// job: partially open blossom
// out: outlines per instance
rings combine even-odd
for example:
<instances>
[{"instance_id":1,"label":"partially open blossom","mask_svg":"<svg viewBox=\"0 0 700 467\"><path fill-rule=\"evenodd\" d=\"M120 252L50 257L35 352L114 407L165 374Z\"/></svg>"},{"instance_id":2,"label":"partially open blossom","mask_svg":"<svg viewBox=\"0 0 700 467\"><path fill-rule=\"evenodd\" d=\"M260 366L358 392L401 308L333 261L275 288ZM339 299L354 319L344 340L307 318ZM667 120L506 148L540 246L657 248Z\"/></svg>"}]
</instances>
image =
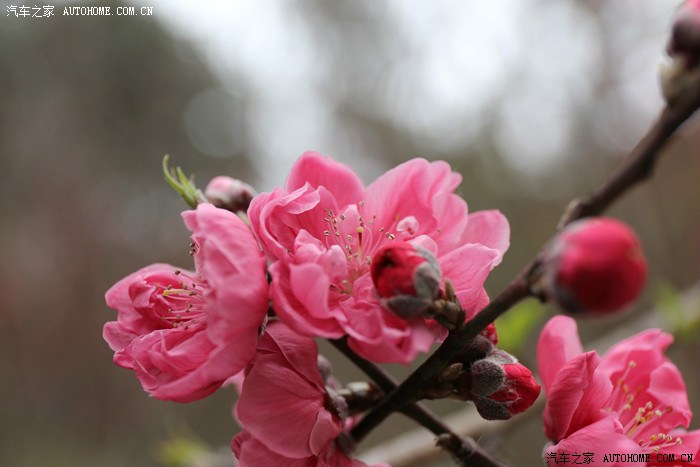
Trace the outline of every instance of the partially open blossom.
<instances>
[{"instance_id":1,"label":"partially open blossom","mask_svg":"<svg viewBox=\"0 0 700 467\"><path fill-rule=\"evenodd\" d=\"M159 399L187 402L207 396L244 367L255 355L259 329L265 317L268 305L265 260L249 228L234 213L201 203L196 209L182 213L185 224L192 232L192 252L197 272L186 271L167 264L155 264L144 268L117 282L106 294L106 303L118 312L117 321L105 323L103 336L114 352L114 362L121 366L133 370L147 392Z\"/></svg>"},{"instance_id":2,"label":"partially open blossom","mask_svg":"<svg viewBox=\"0 0 700 467\"><path fill-rule=\"evenodd\" d=\"M246 212L256 192L254 188L240 180L225 176L217 176L210 181L207 186L204 194L208 201L217 207L228 210L232 212Z\"/></svg>"},{"instance_id":3,"label":"partially open blossom","mask_svg":"<svg viewBox=\"0 0 700 467\"><path fill-rule=\"evenodd\" d=\"M344 411L337 402L332 388L328 387L319 370L316 344L312 338L299 335L280 322L272 322L261 339L255 360L247 369L237 407L237 415L244 428L243 432L233 438L232 447L241 467L277 466L332 467L355 467L366 466L362 462L351 459L343 449L342 437L346 421Z\"/></svg>"},{"instance_id":4,"label":"partially open blossom","mask_svg":"<svg viewBox=\"0 0 700 467\"><path fill-rule=\"evenodd\" d=\"M545 269L542 286L545 297L564 311L572 313L583 312L604 313L618 310L629 304L638 297L646 281L647 267L638 238L632 230L620 221L608 218L582 219L569 225L562 231L548 248L544 265Z\"/></svg>"},{"instance_id":5,"label":"partially open blossom","mask_svg":"<svg viewBox=\"0 0 700 467\"><path fill-rule=\"evenodd\" d=\"M516 358L501 349L492 348L485 357L474 362L462 376L459 382L459 390L465 399L472 400L481 416L488 420L505 420L530 408L540 394L540 387L527 367L518 362Z\"/></svg>"},{"instance_id":6,"label":"partially open blossom","mask_svg":"<svg viewBox=\"0 0 700 467\"><path fill-rule=\"evenodd\" d=\"M545 456L549 466L555 466L560 453L568 454L594 451L593 465L605 466L624 465L648 466L662 465L666 454L675 454L675 465L692 466L700 465L700 431L686 432L692 416L683 379L677 367L664 356L664 351L672 342L672 336L657 329L646 331L617 343L601 359L595 351L583 353L574 319L563 316L558 316L551 319L542 331L537 348L539 370L547 400L543 415L545 434L554 443L547 447ZM605 453L626 454L650 454L649 461L631 462L616 462L613 457L605 457ZM692 461L682 461L681 453L694 455Z\"/></svg>"},{"instance_id":7,"label":"partially open blossom","mask_svg":"<svg viewBox=\"0 0 700 467\"><path fill-rule=\"evenodd\" d=\"M509 227L504 217L494 210L468 214L466 203L453 193L462 178L445 163L414 159L391 170L366 188L348 167L315 153L305 153L293 166L284 188L258 195L252 202L248 212L252 226L264 250L270 259L271 295L276 314L297 332L331 338L348 337L349 345L362 357L381 362L409 362L421 351L426 351L436 340L446 336L446 331L432 320L421 318L405 320L382 307L370 274L371 259L383 246L396 242L406 242L423 248L436 257L443 276L453 283L459 301L469 317L489 302L483 284L491 269L499 263L509 243Z\"/></svg>"},{"instance_id":8,"label":"partially open blossom","mask_svg":"<svg viewBox=\"0 0 700 467\"><path fill-rule=\"evenodd\" d=\"M406 319L422 316L440 295L441 273L437 260L431 253L424 249L406 242L395 242L382 247L374 256L371 263L371 277L380 298L381 304L399 316Z\"/></svg>"}]
</instances>

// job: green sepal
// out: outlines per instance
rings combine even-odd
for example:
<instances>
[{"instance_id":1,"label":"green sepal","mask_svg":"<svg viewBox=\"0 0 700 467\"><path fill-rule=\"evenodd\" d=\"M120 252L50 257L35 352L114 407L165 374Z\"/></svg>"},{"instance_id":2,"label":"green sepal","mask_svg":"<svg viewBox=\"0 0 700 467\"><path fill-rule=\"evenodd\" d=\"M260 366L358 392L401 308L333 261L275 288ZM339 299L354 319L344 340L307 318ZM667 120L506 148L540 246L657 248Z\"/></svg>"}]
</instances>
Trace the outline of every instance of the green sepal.
<instances>
[{"instance_id":1,"label":"green sepal","mask_svg":"<svg viewBox=\"0 0 700 467\"><path fill-rule=\"evenodd\" d=\"M179 166L175 168L168 167L169 155L164 155L162 162L164 177L166 181L184 200L190 207L195 208L200 203L207 202L206 198L200 190L194 185L194 177L193 175L188 178Z\"/></svg>"}]
</instances>

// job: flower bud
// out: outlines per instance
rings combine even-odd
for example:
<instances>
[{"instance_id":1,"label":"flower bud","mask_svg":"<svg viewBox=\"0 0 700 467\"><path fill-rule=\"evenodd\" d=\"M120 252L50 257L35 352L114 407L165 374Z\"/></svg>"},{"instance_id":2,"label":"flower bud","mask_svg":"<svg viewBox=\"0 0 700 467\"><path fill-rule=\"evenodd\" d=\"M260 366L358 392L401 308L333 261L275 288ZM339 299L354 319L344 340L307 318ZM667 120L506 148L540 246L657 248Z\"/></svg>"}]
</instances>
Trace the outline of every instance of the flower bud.
<instances>
[{"instance_id":1,"label":"flower bud","mask_svg":"<svg viewBox=\"0 0 700 467\"><path fill-rule=\"evenodd\" d=\"M383 306L402 318L407 319L415 317L424 316L434 301L440 297L441 271L436 258L428 251L420 247L404 242L390 243L378 251L372 259L371 270L372 279Z\"/></svg>"},{"instance_id":2,"label":"flower bud","mask_svg":"<svg viewBox=\"0 0 700 467\"><path fill-rule=\"evenodd\" d=\"M217 176L210 181L205 190L205 196L207 200L217 207L228 210L235 213L239 211L246 212L251 201L257 193L251 186L237 179L226 176Z\"/></svg>"},{"instance_id":3,"label":"flower bud","mask_svg":"<svg viewBox=\"0 0 700 467\"><path fill-rule=\"evenodd\" d=\"M540 394L540 387L527 367L519 363L513 356L502 350L494 348L486 357L473 363L468 371L463 376L459 390L465 398L473 401L480 415L486 420L505 420L530 408Z\"/></svg>"},{"instance_id":4,"label":"flower bud","mask_svg":"<svg viewBox=\"0 0 700 467\"><path fill-rule=\"evenodd\" d=\"M647 274L647 265L641 249L639 240L633 231L620 221L608 218L596 218L577 221L567 226L550 245L545 253L544 270L541 284L544 297L566 312L575 313L584 312L603 313L615 311L629 304L638 297L645 283Z\"/></svg>"},{"instance_id":5,"label":"flower bud","mask_svg":"<svg viewBox=\"0 0 700 467\"><path fill-rule=\"evenodd\" d=\"M686 68L695 67L700 59L700 0L687 0L679 9L675 16L673 23L671 37L667 46L667 52L672 57L681 57Z\"/></svg>"}]
</instances>

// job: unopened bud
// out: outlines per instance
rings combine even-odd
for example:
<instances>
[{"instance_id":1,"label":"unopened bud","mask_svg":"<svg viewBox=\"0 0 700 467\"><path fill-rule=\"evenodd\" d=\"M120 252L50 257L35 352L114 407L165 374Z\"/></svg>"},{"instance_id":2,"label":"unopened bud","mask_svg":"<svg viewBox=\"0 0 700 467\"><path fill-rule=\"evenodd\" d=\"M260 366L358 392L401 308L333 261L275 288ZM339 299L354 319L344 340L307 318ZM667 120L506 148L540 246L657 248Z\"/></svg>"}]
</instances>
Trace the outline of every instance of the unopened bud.
<instances>
[{"instance_id":1,"label":"unopened bud","mask_svg":"<svg viewBox=\"0 0 700 467\"><path fill-rule=\"evenodd\" d=\"M695 67L700 59L700 0L687 0L678 10L673 21L671 36L667 48L667 53L672 57L682 57L685 63L686 68Z\"/></svg>"},{"instance_id":2,"label":"unopened bud","mask_svg":"<svg viewBox=\"0 0 700 467\"><path fill-rule=\"evenodd\" d=\"M678 10L674 18L671 35L666 48L670 61L662 63L660 71L660 80L662 93L669 105L674 105L695 95L700 84L700 18L700 0L687 0Z\"/></svg>"},{"instance_id":3,"label":"unopened bud","mask_svg":"<svg viewBox=\"0 0 700 467\"><path fill-rule=\"evenodd\" d=\"M205 190L205 196L207 200L217 207L228 210L235 213L241 211L246 212L251 201L257 193L251 186L237 179L226 176L217 176L210 181Z\"/></svg>"},{"instance_id":4,"label":"unopened bud","mask_svg":"<svg viewBox=\"0 0 700 467\"><path fill-rule=\"evenodd\" d=\"M473 401L480 415L486 420L505 420L530 408L540 394L540 388L529 369L520 363L511 355L499 349L495 349L484 358L475 362L463 376L459 389L465 398Z\"/></svg>"},{"instance_id":5,"label":"unopened bud","mask_svg":"<svg viewBox=\"0 0 700 467\"><path fill-rule=\"evenodd\" d=\"M372 259L371 270L371 276L382 305L400 317L407 319L426 315L434 301L440 297L441 271L436 258L429 252L423 248L415 246L405 242L390 243L378 251Z\"/></svg>"},{"instance_id":6,"label":"unopened bud","mask_svg":"<svg viewBox=\"0 0 700 467\"><path fill-rule=\"evenodd\" d=\"M589 312L596 313L607 313L621 309L637 298L643 288L647 274L647 265L641 249L639 240L633 231L623 223L617 220L608 218L582 219L569 225L564 229L547 249L543 265L544 270L539 285L543 298L552 302L563 311L571 313Z\"/></svg>"}]
</instances>

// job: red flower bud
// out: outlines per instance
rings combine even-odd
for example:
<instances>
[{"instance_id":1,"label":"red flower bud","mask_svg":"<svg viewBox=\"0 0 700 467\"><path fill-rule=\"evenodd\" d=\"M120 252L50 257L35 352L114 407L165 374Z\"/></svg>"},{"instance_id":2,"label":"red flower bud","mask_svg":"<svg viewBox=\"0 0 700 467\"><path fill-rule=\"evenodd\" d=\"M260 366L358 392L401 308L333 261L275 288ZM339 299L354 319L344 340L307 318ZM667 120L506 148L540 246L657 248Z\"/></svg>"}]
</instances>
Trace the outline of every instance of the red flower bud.
<instances>
[{"instance_id":1,"label":"red flower bud","mask_svg":"<svg viewBox=\"0 0 700 467\"><path fill-rule=\"evenodd\" d=\"M578 220L566 227L548 248L544 265L546 269L543 276L543 292L546 298L554 302L559 308L572 313L588 311L596 313L611 312L622 308L637 298L645 284L647 273L647 265L641 249L639 240L633 231L620 221L608 218Z\"/></svg>"},{"instance_id":2,"label":"red flower bud","mask_svg":"<svg viewBox=\"0 0 700 467\"><path fill-rule=\"evenodd\" d=\"M440 297L441 273L439 265L435 257L425 249L405 242L395 242L382 248L372 257L371 276L382 305L399 316L406 319L420 316L425 313L433 302Z\"/></svg>"},{"instance_id":3,"label":"red flower bud","mask_svg":"<svg viewBox=\"0 0 700 467\"><path fill-rule=\"evenodd\" d=\"M228 210L235 213L239 211L246 212L251 201L257 193L251 186L237 179L226 176L217 176L210 181L205 190L205 196L207 200L217 207Z\"/></svg>"},{"instance_id":4,"label":"red flower bud","mask_svg":"<svg viewBox=\"0 0 700 467\"><path fill-rule=\"evenodd\" d=\"M462 394L467 399L471 399L482 417L488 420L504 420L524 411L533 405L540 392L540 387L527 367L519 363L513 356L502 350L494 348L486 357L473 363L466 374L460 392L465 391L469 394Z\"/></svg>"}]
</instances>

